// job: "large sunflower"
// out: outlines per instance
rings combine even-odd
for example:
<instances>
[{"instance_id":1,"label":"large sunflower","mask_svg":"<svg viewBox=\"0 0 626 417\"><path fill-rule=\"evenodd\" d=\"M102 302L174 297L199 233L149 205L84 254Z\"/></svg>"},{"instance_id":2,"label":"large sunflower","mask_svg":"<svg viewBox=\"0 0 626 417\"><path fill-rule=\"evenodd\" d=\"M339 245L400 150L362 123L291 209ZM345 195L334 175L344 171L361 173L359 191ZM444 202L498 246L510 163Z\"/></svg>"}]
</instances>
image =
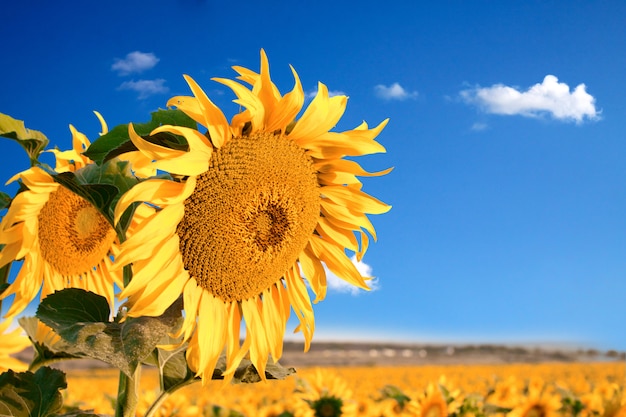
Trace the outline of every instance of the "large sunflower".
<instances>
[{"instance_id":1,"label":"large sunflower","mask_svg":"<svg viewBox=\"0 0 626 417\"><path fill-rule=\"evenodd\" d=\"M110 255L118 251L119 244L115 230L106 219L90 202L61 185L46 171L38 167L33 167L14 176L8 183L19 179L26 188L16 195L0 225L0 243L5 245L0 254L0 267L16 260L24 260L12 284L0 296L0 300L12 295L16 295L6 315L12 317L20 313L36 297L40 290L42 299L54 291L70 287L81 288L105 296L112 306L114 298L114 284L122 285L120 271L112 271L112 262ZM79 154L90 144L86 137L70 125L73 138L73 149L69 151L54 151L56 158L56 167L59 172L76 172L93 162ZM107 126L98 113L104 132Z\"/></svg>"},{"instance_id":2,"label":"large sunflower","mask_svg":"<svg viewBox=\"0 0 626 417\"><path fill-rule=\"evenodd\" d=\"M187 356L190 365L204 381L210 379L219 356L226 346L228 376L247 352L262 377L269 354L275 361L282 355L282 341L291 307L298 317L307 350L314 331L313 311L303 274L319 302L326 294L325 264L330 271L357 287L367 289L367 277L362 277L344 250L355 251L359 260L368 247L367 231L376 239L375 230L365 214L385 213L391 207L362 192L358 176L384 175L388 172L368 173L355 162L343 158L386 151L375 139L388 121L370 130L365 123L350 131L330 132L345 111L347 96L329 97L327 86L319 82L317 94L300 118L295 120L304 105L304 93L297 73L291 68L296 82L293 90L283 96L271 80L266 55L262 50L260 74L241 67L233 67L251 88L229 79L213 79L232 89L245 110L235 115L230 123L194 80L185 75L194 97L178 96L167 101L206 128L206 132L178 126L159 126L150 135L169 133L185 137L190 150L170 149L140 136L129 126L130 138L153 168L167 171L184 181L149 180L135 186L121 198L116 210L117 219L133 201L146 201L163 207L139 228L143 231L127 239L117 260L120 266L133 263L134 277L119 297L129 297L129 316L159 315L183 292L185 319L179 334L189 341ZM240 347L240 324L244 319L247 336Z\"/></svg>"}]
</instances>

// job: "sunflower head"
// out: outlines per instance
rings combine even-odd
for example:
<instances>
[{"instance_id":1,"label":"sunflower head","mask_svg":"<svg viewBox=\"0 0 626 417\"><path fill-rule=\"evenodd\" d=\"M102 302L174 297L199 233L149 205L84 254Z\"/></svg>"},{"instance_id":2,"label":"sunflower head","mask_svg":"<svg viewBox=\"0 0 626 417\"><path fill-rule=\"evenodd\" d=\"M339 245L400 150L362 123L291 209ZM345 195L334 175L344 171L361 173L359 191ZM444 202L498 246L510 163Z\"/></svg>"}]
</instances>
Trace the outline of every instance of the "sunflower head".
<instances>
[{"instance_id":1,"label":"sunflower head","mask_svg":"<svg viewBox=\"0 0 626 417\"><path fill-rule=\"evenodd\" d=\"M56 171L40 164L17 174L8 182L19 181L21 191L12 199L6 214L0 223L0 245L5 245L0 252L0 268L14 261L23 260L18 273L6 290L0 296L0 300L16 295L6 315L10 318L20 313L40 293L41 299L55 291L70 287L81 288L106 297L112 307L114 300L114 284L122 285L120 272L112 270L112 257L118 252L119 244L118 233L113 224L110 208L117 192L124 192L124 186L130 187L135 181L131 176L127 162L111 161L99 166L82 153L90 143L86 136L70 126L73 139L73 149L66 151L53 150L56 160ZM97 112L104 133L108 130L106 124Z\"/></svg>"},{"instance_id":2,"label":"sunflower head","mask_svg":"<svg viewBox=\"0 0 626 417\"><path fill-rule=\"evenodd\" d=\"M363 192L360 176L384 175L390 170L370 174L353 160L343 159L385 151L375 139L387 121L370 130L365 122L354 129L342 132L331 132L343 114L347 103L346 96L330 96L325 85L319 83L317 95L298 118L304 104L304 91L294 69L294 88L283 96L271 80L267 56L261 50L261 67L258 73L242 67L234 67L240 81L221 78L213 79L232 89L237 97L234 101L246 109L228 119L191 77L185 77L194 96L175 96L167 102L197 122L198 127L161 125L148 135L140 135L129 125L129 138L144 159L133 159L140 166L168 172L176 180L166 187L162 180L149 180L132 189L120 199L116 211L116 219L133 203L143 201L161 208L140 227L146 232L129 238L123 246L119 264L133 264L134 278L120 296L131 299L129 315L161 314L182 292L185 303L185 321L178 335L189 341L188 361L203 378L211 375L219 354L226 347L229 376L246 351L262 376L269 355L276 361L281 355L286 323L292 309L299 318L307 349L314 331L313 311L307 288L311 288L318 302L326 296L326 268L356 287L367 289L367 278L361 275L345 251L352 251L360 261L368 246L368 235L377 236L366 214L382 214L391 207ZM166 147L165 143L179 142L182 137L189 146L185 149ZM239 346L240 324L246 323L246 340Z\"/></svg>"}]
</instances>

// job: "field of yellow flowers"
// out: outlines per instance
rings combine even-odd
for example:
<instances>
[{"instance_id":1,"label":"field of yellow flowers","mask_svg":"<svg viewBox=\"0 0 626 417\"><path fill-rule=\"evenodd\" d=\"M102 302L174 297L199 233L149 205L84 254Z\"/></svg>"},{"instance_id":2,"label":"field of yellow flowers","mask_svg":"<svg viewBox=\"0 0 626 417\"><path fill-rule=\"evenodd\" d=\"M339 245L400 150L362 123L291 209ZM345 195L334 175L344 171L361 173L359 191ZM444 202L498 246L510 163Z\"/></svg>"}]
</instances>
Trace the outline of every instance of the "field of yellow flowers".
<instances>
[{"instance_id":1,"label":"field of yellow flowers","mask_svg":"<svg viewBox=\"0 0 626 417\"><path fill-rule=\"evenodd\" d=\"M196 383L175 392L162 403L158 416L259 416L263 417L314 416L417 416L426 417L463 416L534 417L579 416L626 417L626 397L624 389L626 367L623 362L564 364L458 365L435 366L302 368L285 380L223 386L219 381L213 381L204 387ZM114 370L80 370L69 373L65 405L91 409L100 414L112 414L118 375ZM157 374L148 368L144 372L137 416L143 416L155 398L158 386Z\"/></svg>"}]
</instances>

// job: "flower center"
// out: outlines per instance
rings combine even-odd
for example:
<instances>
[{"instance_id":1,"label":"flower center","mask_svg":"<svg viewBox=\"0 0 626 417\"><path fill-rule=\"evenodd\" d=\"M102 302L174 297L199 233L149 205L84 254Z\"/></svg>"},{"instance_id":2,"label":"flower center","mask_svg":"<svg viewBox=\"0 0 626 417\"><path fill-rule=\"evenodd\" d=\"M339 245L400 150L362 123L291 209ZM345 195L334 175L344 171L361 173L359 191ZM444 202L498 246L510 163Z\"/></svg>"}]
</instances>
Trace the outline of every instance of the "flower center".
<instances>
[{"instance_id":1,"label":"flower center","mask_svg":"<svg viewBox=\"0 0 626 417\"><path fill-rule=\"evenodd\" d=\"M539 405L534 405L523 415L526 417L542 417L546 415L544 408Z\"/></svg>"},{"instance_id":2,"label":"flower center","mask_svg":"<svg viewBox=\"0 0 626 417\"><path fill-rule=\"evenodd\" d=\"M180 247L185 267L204 289L225 302L239 301L257 296L279 280L297 260L316 226L320 214L317 175L311 160L300 147L283 136L269 133L256 133L251 136L234 138L223 147L214 151L208 171L198 177L195 191L185 202L185 214L177 229L180 240Z\"/></svg>"},{"instance_id":3,"label":"flower center","mask_svg":"<svg viewBox=\"0 0 626 417\"><path fill-rule=\"evenodd\" d=\"M116 237L115 231L98 210L86 200L63 187L59 186L56 191L52 192L38 215L38 232L41 255L56 271L64 276L82 275L98 265L107 255L112 244Z\"/></svg>"},{"instance_id":4,"label":"flower center","mask_svg":"<svg viewBox=\"0 0 626 417\"><path fill-rule=\"evenodd\" d=\"M438 403L433 403L427 406L427 407L422 414L425 417L443 417L447 415L447 411L445 405L441 402L436 402Z\"/></svg>"}]
</instances>

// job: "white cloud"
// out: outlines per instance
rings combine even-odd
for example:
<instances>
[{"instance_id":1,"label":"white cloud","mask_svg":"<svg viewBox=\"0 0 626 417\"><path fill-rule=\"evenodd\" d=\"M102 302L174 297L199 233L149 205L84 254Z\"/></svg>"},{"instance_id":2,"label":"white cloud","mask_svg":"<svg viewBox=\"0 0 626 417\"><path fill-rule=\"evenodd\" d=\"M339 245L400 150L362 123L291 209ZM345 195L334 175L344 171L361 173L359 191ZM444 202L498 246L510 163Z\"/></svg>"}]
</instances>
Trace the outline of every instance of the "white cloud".
<instances>
[{"instance_id":1,"label":"white cloud","mask_svg":"<svg viewBox=\"0 0 626 417\"><path fill-rule=\"evenodd\" d=\"M395 82L391 86L387 86L380 84L374 87L376 96L384 100L398 100L402 101L411 98L415 98L419 95L417 91L409 92L404 89L399 83Z\"/></svg>"},{"instance_id":2,"label":"white cloud","mask_svg":"<svg viewBox=\"0 0 626 417\"><path fill-rule=\"evenodd\" d=\"M145 53L138 51L127 53L126 58L122 59L116 58L114 63L111 68L114 71L118 72L118 75L123 76L135 73L139 73L152 68L160 61L153 53Z\"/></svg>"},{"instance_id":3,"label":"white cloud","mask_svg":"<svg viewBox=\"0 0 626 417\"><path fill-rule=\"evenodd\" d=\"M139 93L138 99L144 99L152 95L157 94L167 93L170 89L164 85L165 81L164 79L156 79L154 80L147 80L127 81L121 84L118 88L120 90L131 90Z\"/></svg>"},{"instance_id":4,"label":"white cloud","mask_svg":"<svg viewBox=\"0 0 626 417\"><path fill-rule=\"evenodd\" d=\"M328 289L344 293L349 293L353 295L357 295L365 290L363 290L358 288L338 277L330 271L324 266L326 272ZM372 277L370 280L366 281L372 292L379 289L378 280L372 276L372 267L369 265L361 261L357 261L355 254L351 258L352 262L363 277Z\"/></svg>"},{"instance_id":5,"label":"white cloud","mask_svg":"<svg viewBox=\"0 0 626 417\"><path fill-rule=\"evenodd\" d=\"M488 127L489 126L485 123L477 122L471 126L471 130L476 131L483 131L487 129Z\"/></svg>"},{"instance_id":6,"label":"white cloud","mask_svg":"<svg viewBox=\"0 0 626 417\"><path fill-rule=\"evenodd\" d=\"M348 95L344 92L339 90L329 90L328 95L329 93L329 97L340 96L344 96ZM305 92L305 99L312 99L317 95L318 91L319 90L315 89L308 92Z\"/></svg>"},{"instance_id":7,"label":"white cloud","mask_svg":"<svg viewBox=\"0 0 626 417\"><path fill-rule=\"evenodd\" d=\"M528 117L538 117L546 113L559 120L581 122L586 118L596 120L599 116L599 112L595 106L595 98L586 92L586 84L579 84L572 92L567 84L558 82L557 76L546 75L542 83L534 85L527 90L523 92L516 88L499 84L483 88L479 87L461 91L461 97L468 103L477 104L488 113L504 115L520 115Z\"/></svg>"}]
</instances>

